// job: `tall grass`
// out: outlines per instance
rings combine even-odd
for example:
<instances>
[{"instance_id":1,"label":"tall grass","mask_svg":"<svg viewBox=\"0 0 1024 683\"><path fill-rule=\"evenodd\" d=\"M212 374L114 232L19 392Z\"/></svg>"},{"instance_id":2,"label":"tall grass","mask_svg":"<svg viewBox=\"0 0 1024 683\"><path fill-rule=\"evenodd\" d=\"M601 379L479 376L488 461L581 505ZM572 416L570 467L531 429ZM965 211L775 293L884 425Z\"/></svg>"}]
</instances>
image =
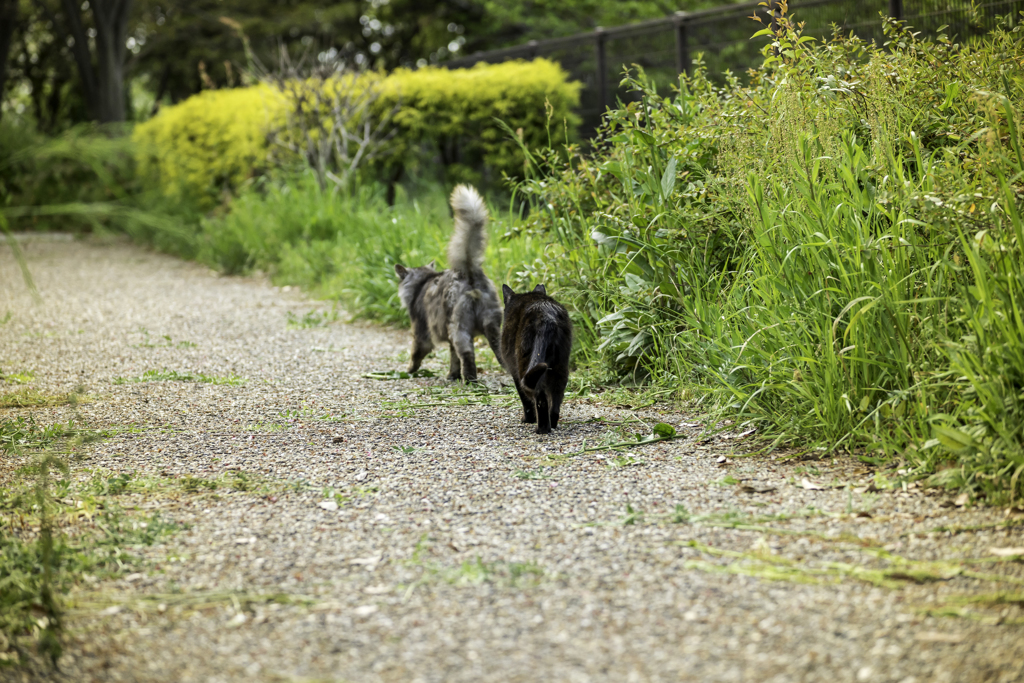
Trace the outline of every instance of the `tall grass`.
<instances>
[{"instance_id":1,"label":"tall grass","mask_svg":"<svg viewBox=\"0 0 1024 683\"><path fill-rule=\"evenodd\" d=\"M194 232L191 228L199 218L196 210L180 203L172 205L155 191L145 189L136 180L132 143L121 126L80 125L54 137L46 137L35 131L29 123L6 117L0 124L0 229L25 231L106 232L126 233L137 240L183 256L194 255Z\"/></svg>"},{"instance_id":2,"label":"tall grass","mask_svg":"<svg viewBox=\"0 0 1024 683\"><path fill-rule=\"evenodd\" d=\"M362 186L351 194L321 189L310 175L295 178L260 181L234 201L229 214L203 219L199 237L199 259L226 273L241 273L259 270L270 274L276 283L302 286L325 298L340 301L353 316L391 324L407 325L408 318L398 298L394 264L419 266L436 259L439 269L445 266L445 253L453 226L444 188L434 185L420 186L414 194L400 190L394 206L386 204L383 186ZM540 242L532 237L504 240L505 212L493 202L490 235L484 269L494 281L518 282L518 272L539 255Z\"/></svg>"},{"instance_id":3,"label":"tall grass","mask_svg":"<svg viewBox=\"0 0 1024 683\"><path fill-rule=\"evenodd\" d=\"M776 45L745 87L735 80L716 88L702 70L680 82L676 97L662 97L642 73L626 77L641 99L608 116L591 155L570 149L569 160L534 156L543 177L522 183L517 192L535 201L530 229L551 235L563 251L539 267L587 321L586 351L623 374L676 387L681 397L703 396L715 414L756 428L773 445L832 452L847 448L870 460L898 459L934 483L966 487L996 503L1024 495L1024 439L1022 433L1021 204L1024 197L1019 113L1024 103L1024 46L1019 25L1012 23L976 44L960 45L945 37L922 43L900 22L885 21L889 50L838 35L822 46L801 39L800 27L783 13L771 30Z\"/></svg>"}]
</instances>

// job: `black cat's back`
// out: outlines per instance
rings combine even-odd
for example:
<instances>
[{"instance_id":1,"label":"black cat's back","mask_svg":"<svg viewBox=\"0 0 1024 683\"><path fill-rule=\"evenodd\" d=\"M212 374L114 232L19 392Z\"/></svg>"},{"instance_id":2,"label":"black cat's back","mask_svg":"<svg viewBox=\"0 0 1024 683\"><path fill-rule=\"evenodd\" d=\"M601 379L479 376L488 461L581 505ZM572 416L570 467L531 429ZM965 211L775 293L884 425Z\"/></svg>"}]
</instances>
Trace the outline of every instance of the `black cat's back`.
<instances>
[{"instance_id":1,"label":"black cat's back","mask_svg":"<svg viewBox=\"0 0 1024 683\"><path fill-rule=\"evenodd\" d=\"M514 380L524 407L524 423L538 423L538 433L547 433L557 425L561 405L568 379L572 339L572 326L568 313L564 307L546 294L542 284L532 291L518 295L504 285L505 311L501 346L504 364Z\"/></svg>"}]
</instances>

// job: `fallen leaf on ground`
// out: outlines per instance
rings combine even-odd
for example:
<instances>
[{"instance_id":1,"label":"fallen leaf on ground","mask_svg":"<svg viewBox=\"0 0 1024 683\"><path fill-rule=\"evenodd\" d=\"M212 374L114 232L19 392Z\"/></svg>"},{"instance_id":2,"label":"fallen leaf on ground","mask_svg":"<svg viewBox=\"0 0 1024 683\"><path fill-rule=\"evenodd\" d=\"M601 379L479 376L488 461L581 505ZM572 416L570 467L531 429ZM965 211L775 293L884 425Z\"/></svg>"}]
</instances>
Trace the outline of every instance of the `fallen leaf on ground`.
<instances>
[{"instance_id":1,"label":"fallen leaf on ground","mask_svg":"<svg viewBox=\"0 0 1024 683\"><path fill-rule=\"evenodd\" d=\"M800 487L807 490L825 490L826 487L816 484L805 478L801 480Z\"/></svg>"},{"instance_id":2,"label":"fallen leaf on ground","mask_svg":"<svg viewBox=\"0 0 1024 683\"><path fill-rule=\"evenodd\" d=\"M970 502L970 498L968 493L965 492L958 495L954 501L954 505L958 507L964 507Z\"/></svg>"},{"instance_id":3,"label":"fallen leaf on ground","mask_svg":"<svg viewBox=\"0 0 1024 683\"><path fill-rule=\"evenodd\" d=\"M1024 547L993 547L989 549L989 553L994 556L1003 557L1024 556Z\"/></svg>"},{"instance_id":4,"label":"fallen leaf on ground","mask_svg":"<svg viewBox=\"0 0 1024 683\"><path fill-rule=\"evenodd\" d=\"M327 511L334 511L338 510L338 504L334 501L326 500L319 503L319 507Z\"/></svg>"},{"instance_id":5,"label":"fallen leaf on ground","mask_svg":"<svg viewBox=\"0 0 1024 683\"><path fill-rule=\"evenodd\" d=\"M371 615L379 610L376 605L364 605L357 607L353 610L357 616L364 617Z\"/></svg>"}]
</instances>

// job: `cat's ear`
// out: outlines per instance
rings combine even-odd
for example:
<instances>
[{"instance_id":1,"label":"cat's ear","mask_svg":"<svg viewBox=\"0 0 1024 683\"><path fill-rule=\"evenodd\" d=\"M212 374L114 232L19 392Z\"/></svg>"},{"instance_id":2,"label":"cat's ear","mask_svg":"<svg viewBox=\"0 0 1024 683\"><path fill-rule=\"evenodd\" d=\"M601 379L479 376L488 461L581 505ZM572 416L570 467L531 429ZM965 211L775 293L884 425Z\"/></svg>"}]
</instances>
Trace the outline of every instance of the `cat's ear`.
<instances>
[{"instance_id":1,"label":"cat's ear","mask_svg":"<svg viewBox=\"0 0 1024 683\"><path fill-rule=\"evenodd\" d=\"M511 300L515 295L514 291L507 285L503 284L502 286L503 302L507 306Z\"/></svg>"},{"instance_id":2,"label":"cat's ear","mask_svg":"<svg viewBox=\"0 0 1024 683\"><path fill-rule=\"evenodd\" d=\"M436 270L436 260L433 260L426 266L432 270Z\"/></svg>"},{"instance_id":3,"label":"cat's ear","mask_svg":"<svg viewBox=\"0 0 1024 683\"><path fill-rule=\"evenodd\" d=\"M395 264L394 269L400 280L404 280L404 279L408 273L408 269L404 266L400 264Z\"/></svg>"},{"instance_id":4,"label":"cat's ear","mask_svg":"<svg viewBox=\"0 0 1024 683\"><path fill-rule=\"evenodd\" d=\"M538 293L546 295L546 291L545 286L544 284L538 284L533 291L534 293Z\"/></svg>"}]
</instances>

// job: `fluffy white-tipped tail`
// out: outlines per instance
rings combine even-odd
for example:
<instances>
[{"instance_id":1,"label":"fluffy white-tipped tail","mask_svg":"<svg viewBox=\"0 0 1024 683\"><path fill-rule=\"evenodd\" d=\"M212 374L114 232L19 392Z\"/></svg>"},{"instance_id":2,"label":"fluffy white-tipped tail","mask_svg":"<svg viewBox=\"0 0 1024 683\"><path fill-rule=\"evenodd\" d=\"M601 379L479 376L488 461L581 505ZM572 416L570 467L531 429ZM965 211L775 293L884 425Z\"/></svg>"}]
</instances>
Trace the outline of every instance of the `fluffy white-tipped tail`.
<instances>
[{"instance_id":1,"label":"fluffy white-tipped tail","mask_svg":"<svg viewBox=\"0 0 1024 683\"><path fill-rule=\"evenodd\" d=\"M481 269L487 240L486 225L488 214L485 204L477 191L472 187L465 185L457 185L451 194L450 201L454 214L454 233L448 247L448 264L451 269L465 274Z\"/></svg>"}]
</instances>

